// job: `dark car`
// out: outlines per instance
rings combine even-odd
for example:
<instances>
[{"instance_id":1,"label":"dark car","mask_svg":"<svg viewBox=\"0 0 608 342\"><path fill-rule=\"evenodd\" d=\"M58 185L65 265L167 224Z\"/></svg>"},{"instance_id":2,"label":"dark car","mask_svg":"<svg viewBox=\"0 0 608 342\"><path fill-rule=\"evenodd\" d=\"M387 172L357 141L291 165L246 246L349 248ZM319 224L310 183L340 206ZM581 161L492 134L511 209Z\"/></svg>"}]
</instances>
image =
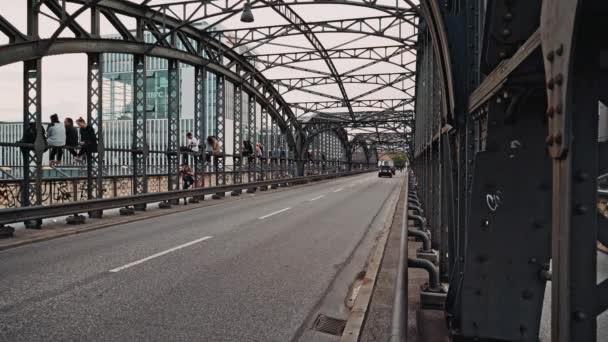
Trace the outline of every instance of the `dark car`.
<instances>
[{"instance_id":1,"label":"dark car","mask_svg":"<svg viewBox=\"0 0 608 342\"><path fill-rule=\"evenodd\" d=\"M390 166L381 166L380 170L378 174L378 177L388 176L391 179L393 174Z\"/></svg>"}]
</instances>

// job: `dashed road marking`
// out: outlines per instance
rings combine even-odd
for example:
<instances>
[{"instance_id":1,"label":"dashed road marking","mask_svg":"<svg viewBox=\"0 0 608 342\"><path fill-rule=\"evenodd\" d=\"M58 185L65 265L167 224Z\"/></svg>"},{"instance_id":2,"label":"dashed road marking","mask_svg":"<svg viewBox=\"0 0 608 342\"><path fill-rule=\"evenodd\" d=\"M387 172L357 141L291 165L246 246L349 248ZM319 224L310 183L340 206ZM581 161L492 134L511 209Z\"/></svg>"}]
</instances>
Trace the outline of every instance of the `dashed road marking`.
<instances>
[{"instance_id":1,"label":"dashed road marking","mask_svg":"<svg viewBox=\"0 0 608 342\"><path fill-rule=\"evenodd\" d=\"M142 259L135 261L109 271L115 273L123 270L150 260L164 255L186 247L193 245L212 238L212 236L207 236L181 245L180 245L167 250L163 251Z\"/></svg>"},{"instance_id":2,"label":"dashed road marking","mask_svg":"<svg viewBox=\"0 0 608 342\"><path fill-rule=\"evenodd\" d=\"M267 218L278 214L289 210L292 208L290 207L288 207L266 215L258 218L261 220Z\"/></svg>"}]
</instances>

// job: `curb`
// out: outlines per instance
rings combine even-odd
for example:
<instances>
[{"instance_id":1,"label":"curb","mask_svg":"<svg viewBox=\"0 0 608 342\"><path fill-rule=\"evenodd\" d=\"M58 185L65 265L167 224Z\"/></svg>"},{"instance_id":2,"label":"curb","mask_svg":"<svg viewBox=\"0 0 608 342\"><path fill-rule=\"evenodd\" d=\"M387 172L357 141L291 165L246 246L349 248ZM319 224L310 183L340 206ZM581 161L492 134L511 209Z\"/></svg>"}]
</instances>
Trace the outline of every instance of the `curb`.
<instances>
[{"instance_id":1,"label":"curb","mask_svg":"<svg viewBox=\"0 0 608 342\"><path fill-rule=\"evenodd\" d=\"M359 340L372 296L376 281L382 262L388 238L401 193L402 193L405 183L405 176L400 183L398 193L391 198L390 211L384 224L384 227L379 237L375 249L368 259L366 272L361 285L345 327L340 342L356 342Z\"/></svg>"}]
</instances>

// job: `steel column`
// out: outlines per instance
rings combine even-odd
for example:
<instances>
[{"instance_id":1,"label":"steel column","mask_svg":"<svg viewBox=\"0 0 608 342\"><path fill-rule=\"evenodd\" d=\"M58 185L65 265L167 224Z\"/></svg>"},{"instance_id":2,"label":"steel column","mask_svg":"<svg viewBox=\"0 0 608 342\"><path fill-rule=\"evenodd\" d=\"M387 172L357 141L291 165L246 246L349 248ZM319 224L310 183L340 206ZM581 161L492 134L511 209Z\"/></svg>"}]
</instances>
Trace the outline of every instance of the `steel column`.
<instances>
[{"instance_id":1,"label":"steel column","mask_svg":"<svg viewBox=\"0 0 608 342\"><path fill-rule=\"evenodd\" d=\"M23 133L27 132L31 125L36 131L33 146L23 147L21 148L23 156L23 180L21 194L21 206L25 207L35 205L42 205L42 160L45 147L42 122L41 103L42 98L41 87L42 78L41 69L42 66L41 59L37 59L24 62L23 98L24 100ZM25 222L27 228L39 229L41 225L41 220L34 220Z\"/></svg>"},{"instance_id":2,"label":"steel column","mask_svg":"<svg viewBox=\"0 0 608 342\"><path fill-rule=\"evenodd\" d=\"M219 156L214 156L215 162L216 186L222 186L226 184L225 165L225 112L226 108L225 97L225 78L221 75L216 75L216 116L216 130L215 135L220 145L221 150ZM225 193L218 193L215 197L221 197L225 196Z\"/></svg>"},{"instance_id":3,"label":"steel column","mask_svg":"<svg viewBox=\"0 0 608 342\"><path fill-rule=\"evenodd\" d=\"M132 153L133 174L132 185L132 191L134 195L148 193L148 176L147 178L148 158L147 125L147 89L146 85L147 77L147 72L146 59L144 55L134 55L133 60L134 64L133 71L133 130ZM138 210L145 210L146 205L142 205L134 207Z\"/></svg>"},{"instance_id":4,"label":"steel column","mask_svg":"<svg viewBox=\"0 0 608 342\"><path fill-rule=\"evenodd\" d=\"M103 187L104 147L102 113L102 85L103 83L102 54L88 54L88 61L87 96L87 122L94 130L98 143L97 152L87 153L87 195L88 199L103 198ZM89 217L101 218L103 211L89 212Z\"/></svg>"},{"instance_id":5,"label":"steel column","mask_svg":"<svg viewBox=\"0 0 608 342\"><path fill-rule=\"evenodd\" d=\"M180 129L179 125L180 121L180 96L179 61L171 59L166 62L168 62L168 93L167 140L167 148L166 152L167 158L168 188L169 191L174 191L179 189L179 153ZM186 160L189 161L190 157L189 155ZM175 200L172 204L177 204Z\"/></svg>"},{"instance_id":6,"label":"steel column","mask_svg":"<svg viewBox=\"0 0 608 342\"><path fill-rule=\"evenodd\" d=\"M269 155L268 150L269 146L268 145L268 113L266 108L262 106L261 117L261 122L260 126L261 136L261 144L264 150L260 161L260 168L261 180L266 180L267 176L266 172L267 172L268 161L267 156ZM267 190L267 187L261 187L260 189L263 191Z\"/></svg>"},{"instance_id":7,"label":"steel column","mask_svg":"<svg viewBox=\"0 0 608 342\"><path fill-rule=\"evenodd\" d=\"M249 93L248 100L248 139L253 148L253 155L249 156L248 163L248 182L251 183L256 182L257 178L257 157L256 153L257 135L256 129L257 123L257 117L256 110L257 104L255 96ZM256 191L256 187L248 189L248 192L252 193Z\"/></svg>"},{"instance_id":8,"label":"steel column","mask_svg":"<svg viewBox=\"0 0 608 342\"><path fill-rule=\"evenodd\" d=\"M195 94L194 98L195 102L194 125L195 136L201 141L201 145L205 146L206 142L207 128L207 71L205 67L200 66L195 68ZM206 151L200 151L202 156L200 157L195 157L195 188L205 188L205 179L206 159L205 155ZM204 200L204 196L201 196L195 200Z\"/></svg>"},{"instance_id":9,"label":"steel column","mask_svg":"<svg viewBox=\"0 0 608 342\"><path fill-rule=\"evenodd\" d=\"M233 184L238 184L242 183L242 148L243 144L242 121L242 112L243 102L242 98L243 94L241 85L234 84L233 113L233 180ZM235 191L231 194L236 195L241 194L241 191Z\"/></svg>"}]
</instances>

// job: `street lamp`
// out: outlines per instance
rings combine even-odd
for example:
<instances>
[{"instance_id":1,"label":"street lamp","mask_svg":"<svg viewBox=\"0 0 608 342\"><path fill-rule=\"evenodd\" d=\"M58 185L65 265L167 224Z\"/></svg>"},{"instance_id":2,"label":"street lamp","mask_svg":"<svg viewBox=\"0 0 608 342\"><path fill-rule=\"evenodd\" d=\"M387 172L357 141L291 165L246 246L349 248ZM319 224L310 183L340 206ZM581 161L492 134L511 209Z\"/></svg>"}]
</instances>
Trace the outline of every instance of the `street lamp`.
<instances>
[{"instance_id":1,"label":"street lamp","mask_svg":"<svg viewBox=\"0 0 608 342\"><path fill-rule=\"evenodd\" d=\"M247 0L246 4L243 7L243 11L241 17L241 22L243 22L250 23L254 21L254 18L251 9L251 5L249 0Z\"/></svg>"}]
</instances>

